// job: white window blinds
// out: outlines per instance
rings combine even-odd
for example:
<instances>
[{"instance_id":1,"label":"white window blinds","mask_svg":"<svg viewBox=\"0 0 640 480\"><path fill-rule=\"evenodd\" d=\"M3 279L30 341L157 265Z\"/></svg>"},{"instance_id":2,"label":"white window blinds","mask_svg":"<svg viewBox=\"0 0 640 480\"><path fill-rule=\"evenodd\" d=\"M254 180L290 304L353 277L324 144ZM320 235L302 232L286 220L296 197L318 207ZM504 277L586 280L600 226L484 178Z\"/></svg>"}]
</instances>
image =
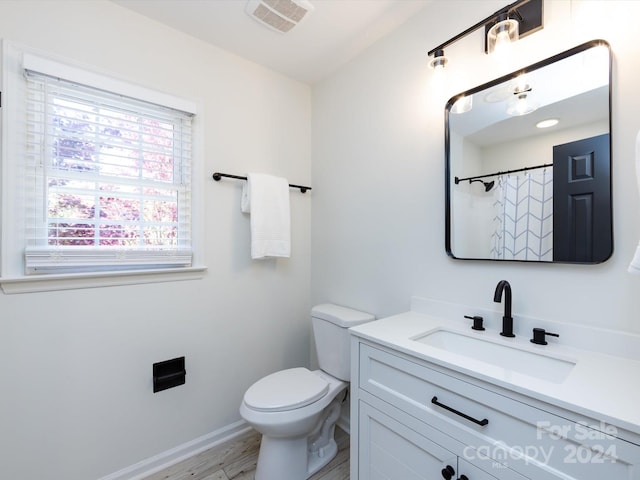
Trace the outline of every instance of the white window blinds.
<instances>
[{"instance_id":1,"label":"white window blinds","mask_svg":"<svg viewBox=\"0 0 640 480\"><path fill-rule=\"evenodd\" d=\"M25 257L26 273L54 273L158 268L190 266L192 261L191 222L191 114L28 70L26 74L27 91L26 200L26 244Z\"/></svg>"}]
</instances>

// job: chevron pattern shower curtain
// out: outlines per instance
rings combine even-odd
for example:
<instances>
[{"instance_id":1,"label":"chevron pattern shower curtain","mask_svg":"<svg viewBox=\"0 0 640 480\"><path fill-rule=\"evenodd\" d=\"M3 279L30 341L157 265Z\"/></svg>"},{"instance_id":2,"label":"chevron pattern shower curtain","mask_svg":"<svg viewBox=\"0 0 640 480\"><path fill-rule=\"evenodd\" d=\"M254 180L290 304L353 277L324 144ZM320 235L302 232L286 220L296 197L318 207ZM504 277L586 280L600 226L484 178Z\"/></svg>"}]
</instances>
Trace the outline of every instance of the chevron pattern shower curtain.
<instances>
[{"instance_id":1,"label":"chevron pattern shower curtain","mask_svg":"<svg viewBox=\"0 0 640 480\"><path fill-rule=\"evenodd\" d=\"M491 240L491 259L553 261L553 178L552 169L545 169L541 172L528 172L517 175L501 175L497 181L497 187L494 194L494 229Z\"/></svg>"}]
</instances>

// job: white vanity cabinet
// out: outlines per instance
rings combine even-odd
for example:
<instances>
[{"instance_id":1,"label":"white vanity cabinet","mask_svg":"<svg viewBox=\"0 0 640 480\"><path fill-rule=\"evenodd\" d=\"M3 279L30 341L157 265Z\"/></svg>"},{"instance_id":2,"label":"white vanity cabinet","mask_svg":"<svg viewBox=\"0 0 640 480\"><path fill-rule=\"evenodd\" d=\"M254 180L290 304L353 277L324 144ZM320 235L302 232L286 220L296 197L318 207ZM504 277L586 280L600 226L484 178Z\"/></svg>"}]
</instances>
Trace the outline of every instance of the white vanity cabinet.
<instances>
[{"instance_id":1,"label":"white vanity cabinet","mask_svg":"<svg viewBox=\"0 0 640 480\"><path fill-rule=\"evenodd\" d=\"M399 480L426 479L482 480L489 479L512 480L606 480L611 479L640 480L640 447L635 436L614 425L606 424L595 417L587 417L550 403L528 397L416 356L384 346L355 334L352 338L351 444L351 480Z\"/></svg>"},{"instance_id":2,"label":"white vanity cabinet","mask_svg":"<svg viewBox=\"0 0 640 480\"><path fill-rule=\"evenodd\" d=\"M369 398L369 403L362 398L359 404L359 415L358 419L360 444L358 459L359 471L356 478L401 480L432 480L436 478L470 480L493 480L497 479L522 480L527 478L488 459L476 459L474 464L458 456L455 452L464 451L464 445L448 436L444 436L427 424L417 423L404 413L374 398Z\"/></svg>"}]
</instances>

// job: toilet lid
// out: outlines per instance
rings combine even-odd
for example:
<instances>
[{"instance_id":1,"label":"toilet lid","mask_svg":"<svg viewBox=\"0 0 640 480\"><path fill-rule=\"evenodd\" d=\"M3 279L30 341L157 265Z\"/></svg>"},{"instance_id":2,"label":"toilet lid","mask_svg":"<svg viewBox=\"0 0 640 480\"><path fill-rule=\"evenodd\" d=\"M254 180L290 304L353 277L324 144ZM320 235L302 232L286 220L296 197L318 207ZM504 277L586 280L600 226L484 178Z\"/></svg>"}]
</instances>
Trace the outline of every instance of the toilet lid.
<instances>
[{"instance_id":1,"label":"toilet lid","mask_svg":"<svg viewBox=\"0 0 640 480\"><path fill-rule=\"evenodd\" d=\"M251 386L245 394L244 401L247 406L255 410L276 412L296 409L309 405L325 395L329 389L329 385L327 381L305 368L300 367L279 371L263 378Z\"/></svg>"}]
</instances>

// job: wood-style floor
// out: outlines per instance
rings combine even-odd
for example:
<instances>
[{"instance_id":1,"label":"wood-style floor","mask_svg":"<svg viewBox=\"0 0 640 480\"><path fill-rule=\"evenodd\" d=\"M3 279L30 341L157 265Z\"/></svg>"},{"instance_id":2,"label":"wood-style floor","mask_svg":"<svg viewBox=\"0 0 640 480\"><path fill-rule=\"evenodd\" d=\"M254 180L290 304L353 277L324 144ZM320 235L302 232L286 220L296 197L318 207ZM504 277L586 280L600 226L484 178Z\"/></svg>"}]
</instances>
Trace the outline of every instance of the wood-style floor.
<instances>
[{"instance_id":1,"label":"wood-style floor","mask_svg":"<svg viewBox=\"0 0 640 480\"><path fill-rule=\"evenodd\" d=\"M254 430L234 440L217 446L145 478L146 480L254 480L255 471L261 436ZM324 468L312 476L309 480L349 480L349 436L337 427L335 437L339 448L337 456Z\"/></svg>"}]
</instances>

